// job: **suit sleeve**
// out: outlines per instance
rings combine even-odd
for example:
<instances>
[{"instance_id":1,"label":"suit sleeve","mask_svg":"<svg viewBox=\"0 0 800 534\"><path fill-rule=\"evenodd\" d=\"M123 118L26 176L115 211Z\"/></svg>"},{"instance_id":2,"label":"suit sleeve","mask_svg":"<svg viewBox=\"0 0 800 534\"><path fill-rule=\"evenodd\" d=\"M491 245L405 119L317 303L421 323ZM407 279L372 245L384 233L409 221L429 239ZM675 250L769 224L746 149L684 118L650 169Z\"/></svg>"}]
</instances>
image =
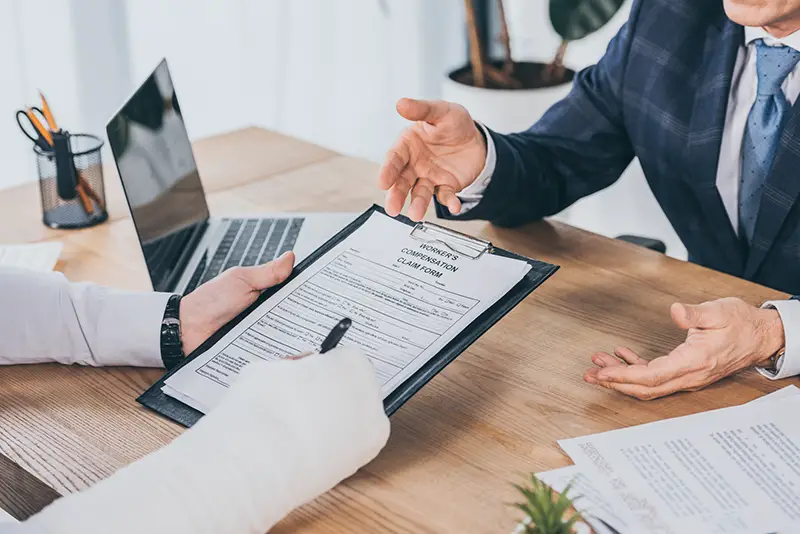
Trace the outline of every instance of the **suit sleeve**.
<instances>
[{"instance_id":1,"label":"suit sleeve","mask_svg":"<svg viewBox=\"0 0 800 534\"><path fill-rule=\"evenodd\" d=\"M160 327L169 294L149 292L137 293L121 291L84 283L70 283L61 273L39 273L18 269L0 269L0 365L54 362L95 366L123 365L149 367L161 367L160 342Z\"/></svg>"},{"instance_id":2,"label":"suit sleeve","mask_svg":"<svg viewBox=\"0 0 800 534\"><path fill-rule=\"evenodd\" d=\"M629 20L610 43L605 55L597 64L578 73L575 78L573 88L567 97L553 106L538 122L525 132L505 135L488 130L496 150L496 168L481 200L460 216L452 216L445 206L437 204L437 213L440 217L456 219L485 219L501 226L516 226L557 213L578 200L614 183L635 156L623 122L622 101L622 84L639 6L638 1L634 6Z\"/></svg>"}]
</instances>

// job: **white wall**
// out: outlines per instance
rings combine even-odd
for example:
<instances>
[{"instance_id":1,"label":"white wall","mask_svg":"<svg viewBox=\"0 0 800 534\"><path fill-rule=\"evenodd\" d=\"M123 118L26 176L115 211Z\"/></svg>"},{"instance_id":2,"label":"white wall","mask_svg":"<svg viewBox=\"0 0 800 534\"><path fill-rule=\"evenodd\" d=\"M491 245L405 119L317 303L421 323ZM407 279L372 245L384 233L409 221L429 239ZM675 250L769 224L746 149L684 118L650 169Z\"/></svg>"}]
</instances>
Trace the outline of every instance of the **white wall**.
<instances>
[{"instance_id":1,"label":"white wall","mask_svg":"<svg viewBox=\"0 0 800 534\"><path fill-rule=\"evenodd\" d=\"M14 112L26 105L39 105L37 88L43 89L58 119L65 124L81 126L77 94L75 55L73 49L73 27L69 3L56 0L46 0L42 3L22 0L5 0L0 2L0 67L3 73L0 89L0 154L3 158L3 169L0 173L0 188L14 185L37 179L31 142L20 132L14 119Z\"/></svg>"},{"instance_id":2,"label":"white wall","mask_svg":"<svg viewBox=\"0 0 800 534\"><path fill-rule=\"evenodd\" d=\"M192 137L201 137L252 124L274 129L350 154L379 160L404 124L394 111L394 103L399 96L438 97L440 72L465 59L463 36L463 5L461 0L386 0L388 14L377 0L40 0L1 0L0 5L0 68L4 74L0 93L0 144L5 164L0 177L0 188L37 179L30 144L17 129L11 112L26 103L36 104L36 88L43 88L61 124L73 131L88 131L103 136L106 121L163 56L169 60Z\"/></svg>"},{"instance_id":3,"label":"white wall","mask_svg":"<svg viewBox=\"0 0 800 534\"><path fill-rule=\"evenodd\" d=\"M458 0L389 0L386 14L377 0L177 0L126 0L134 79L142 80L164 55L168 58L191 134L200 136L249 124L266 126L350 154L379 160L404 124L394 113L394 101L404 95L437 97L441 71L464 58L462 3Z\"/></svg>"}]
</instances>

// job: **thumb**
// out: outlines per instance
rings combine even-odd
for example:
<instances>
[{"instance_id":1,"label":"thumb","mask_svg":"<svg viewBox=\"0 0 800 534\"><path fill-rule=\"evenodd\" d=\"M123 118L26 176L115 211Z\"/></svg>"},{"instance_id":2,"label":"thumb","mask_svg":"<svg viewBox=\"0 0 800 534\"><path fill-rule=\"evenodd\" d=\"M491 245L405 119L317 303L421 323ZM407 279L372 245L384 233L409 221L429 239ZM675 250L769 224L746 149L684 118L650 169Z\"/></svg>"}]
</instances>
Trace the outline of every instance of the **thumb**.
<instances>
[{"instance_id":1,"label":"thumb","mask_svg":"<svg viewBox=\"0 0 800 534\"><path fill-rule=\"evenodd\" d=\"M724 326L724 316L720 312L719 305L712 302L708 302L698 305L693 305L678 303L673 304L670 311L673 322L680 328L685 330L693 328L708 329L718 328Z\"/></svg>"},{"instance_id":2,"label":"thumb","mask_svg":"<svg viewBox=\"0 0 800 534\"><path fill-rule=\"evenodd\" d=\"M260 291L281 283L288 277L292 270L295 261L295 257L293 251L287 251L275 260L259 266L249 267L243 268L240 272L243 279L250 285L252 289Z\"/></svg>"},{"instance_id":3,"label":"thumb","mask_svg":"<svg viewBox=\"0 0 800 534\"><path fill-rule=\"evenodd\" d=\"M423 121L434 125L443 119L450 109L449 103L442 101L417 100L408 98L401 98L396 105L396 109L401 116L411 121Z\"/></svg>"}]
</instances>

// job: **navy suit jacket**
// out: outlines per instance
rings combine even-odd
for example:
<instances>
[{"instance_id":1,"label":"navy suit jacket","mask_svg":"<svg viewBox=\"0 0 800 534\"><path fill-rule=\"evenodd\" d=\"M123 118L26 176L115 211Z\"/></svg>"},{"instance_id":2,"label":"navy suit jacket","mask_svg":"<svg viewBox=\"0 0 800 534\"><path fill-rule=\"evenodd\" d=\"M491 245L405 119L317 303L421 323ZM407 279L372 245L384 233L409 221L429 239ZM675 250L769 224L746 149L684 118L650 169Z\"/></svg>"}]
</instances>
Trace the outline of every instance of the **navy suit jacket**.
<instances>
[{"instance_id":1,"label":"navy suit jacket","mask_svg":"<svg viewBox=\"0 0 800 534\"><path fill-rule=\"evenodd\" d=\"M722 133L735 60L744 40L744 29L727 18L720 0L635 0L628 22L613 39L600 63L577 74L570 96L555 105L529 131L509 135L491 134L497 149L497 167L482 202L462 216L452 217L443 206L436 206L440 216L467 219L487 219L501 226L515 226L559 212L577 200L613 184L635 156L639 158L651 190L696 263L797 295L800 291L800 207L797 203L800 179L800 98L783 131L774 164L763 193L752 245L748 248L736 235L715 185Z\"/></svg>"}]
</instances>

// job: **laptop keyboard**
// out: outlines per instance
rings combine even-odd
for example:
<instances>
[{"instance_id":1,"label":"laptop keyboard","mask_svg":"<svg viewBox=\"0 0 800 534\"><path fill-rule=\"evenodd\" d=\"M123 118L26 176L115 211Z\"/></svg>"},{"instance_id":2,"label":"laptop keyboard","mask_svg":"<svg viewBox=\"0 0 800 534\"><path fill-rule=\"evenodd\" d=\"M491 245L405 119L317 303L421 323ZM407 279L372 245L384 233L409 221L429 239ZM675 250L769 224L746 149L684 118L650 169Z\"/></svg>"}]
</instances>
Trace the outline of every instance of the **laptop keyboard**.
<instances>
[{"instance_id":1,"label":"laptop keyboard","mask_svg":"<svg viewBox=\"0 0 800 534\"><path fill-rule=\"evenodd\" d=\"M274 259L294 247L304 221L303 217L290 219L230 219L230 225L210 260L208 251L205 252L183 294L188 294L201 284L210 280L231 267L259 265Z\"/></svg>"}]
</instances>

